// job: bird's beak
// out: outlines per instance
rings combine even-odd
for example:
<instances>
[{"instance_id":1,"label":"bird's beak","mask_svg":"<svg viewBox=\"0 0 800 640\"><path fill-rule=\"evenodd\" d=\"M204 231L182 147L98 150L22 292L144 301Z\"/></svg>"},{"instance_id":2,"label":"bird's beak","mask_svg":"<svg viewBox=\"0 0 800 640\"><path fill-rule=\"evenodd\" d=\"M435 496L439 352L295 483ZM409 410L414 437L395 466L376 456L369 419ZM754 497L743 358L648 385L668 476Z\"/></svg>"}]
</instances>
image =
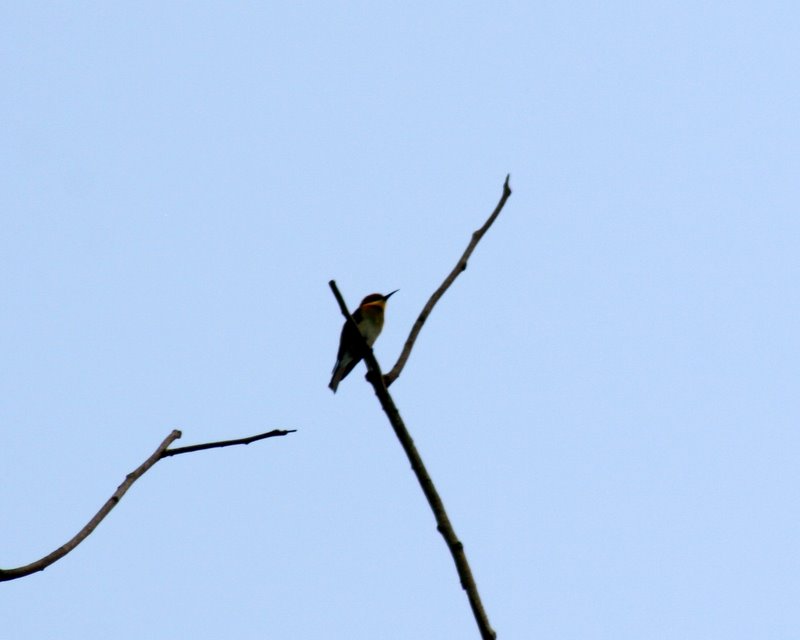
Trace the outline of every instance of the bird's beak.
<instances>
[{"instance_id":1,"label":"bird's beak","mask_svg":"<svg viewBox=\"0 0 800 640\"><path fill-rule=\"evenodd\" d=\"M398 291L400 290L398 289L399 290L395 290L388 294L383 297L384 301L388 300L392 295Z\"/></svg>"}]
</instances>

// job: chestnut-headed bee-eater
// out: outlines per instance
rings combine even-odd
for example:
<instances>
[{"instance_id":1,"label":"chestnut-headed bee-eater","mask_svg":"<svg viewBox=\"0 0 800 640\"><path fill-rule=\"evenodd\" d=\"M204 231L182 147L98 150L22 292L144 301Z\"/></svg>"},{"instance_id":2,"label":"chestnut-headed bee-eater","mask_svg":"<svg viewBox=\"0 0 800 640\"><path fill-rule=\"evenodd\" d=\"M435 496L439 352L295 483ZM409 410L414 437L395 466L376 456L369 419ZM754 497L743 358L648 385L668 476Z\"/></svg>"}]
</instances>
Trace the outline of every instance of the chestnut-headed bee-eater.
<instances>
[{"instance_id":1,"label":"chestnut-headed bee-eater","mask_svg":"<svg viewBox=\"0 0 800 640\"><path fill-rule=\"evenodd\" d=\"M360 332L371 348L382 330L384 320L384 313L387 301L397 290L385 295L376 293L366 296L362 301L352 316ZM358 337L349 322L345 322L341 334L337 360L333 370L329 388L335 393L339 384L363 358L360 352Z\"/></svg>"}]
</instances>

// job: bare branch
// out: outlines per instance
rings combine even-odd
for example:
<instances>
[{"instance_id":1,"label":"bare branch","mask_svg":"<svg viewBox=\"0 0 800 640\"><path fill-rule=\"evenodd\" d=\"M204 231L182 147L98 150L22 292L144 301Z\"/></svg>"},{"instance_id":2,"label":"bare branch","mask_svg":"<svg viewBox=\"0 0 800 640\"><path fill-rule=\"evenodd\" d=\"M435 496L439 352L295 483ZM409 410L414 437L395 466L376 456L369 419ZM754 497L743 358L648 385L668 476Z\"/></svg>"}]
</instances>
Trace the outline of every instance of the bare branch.
<instances>
[{"instance_id":1,"label":"bare branch","mask_svg":"<svg viewBox=\"0 0 800 640\"><path fill-rule=\"evenodd\" d=\"M281 436L296 432L296 430L274 430L269 432L243 438L188 446L170 449L163 452L162 457L164 458L176 455L214 448L218 448L239 445L247 445L253 442L272 437Z\"/></svg>"},{"instance_id":2,"label":"bare branch","mask_svg":"<svg viewBox=\"0 0 800 640\"><path fill-rule=\"evenodd\" d=\"M474 232L468 245L458 262L439 287L432 295L426 304L412 328L396 364L384 377L384 383L388 387L398 378L407 361L418 335L436 303L453 283L459 274L467 268L467 262L478 243L500 213L512 192L509 185L510 173L504 182L502 195L496 207L483 226Z\"/></svg>"},{"instance_id":3,"label":"bare branch","mask_svg":"<svg viewBox=\"0 0 800 640\"><path fill-rule=\"evenodd\" d=\"M72 550L94 531L96 527L118 503L135 481L160 460L164 452L172 442L181 437L181 431L173 430L148 459L132 472L128 474L123 482L90 521L69 541L48 555L28 565L14 569L6 570L0 570L0 582L20 578L42 570L59 560Z\"/></svg>"},{"instance_id":4,"label":"bare branch","mask_svg":"<svg viewBox=\"0 0 800 640\"><path fill-rule=\"evenodd\" d=\"M449 519L442 501L414 443L384 382L385 379L373 351L362 337L362 347L368 371L367 378L372 385L386 415L407 456L436 520L437 529L444 539L453 558L460 580L462 588L466 591L471 608L483 640L494 640L496 635L490 624L485 611L462 544L458 538ZM329 285L347 322L357 327L334 280L330 280ZM362 336L357 329L355 335Z\"/></svg>"},{"instance_id":5,"label":"bare branch","mask_svg":"<svg viewBox=\"0 0 800 640\"><path fill-rule=\"evenodd\" d=\"M65 556L90 535L99 524L119 502L132 485L137 480L161 459L175 455L211 448L230 446L238 444L246 444L269 437L287 435L295 430L277 430L241 439L201 444L173 449L167 449L173 442L181 437L181 431L173 430L150 456L138 467L132 472L128 474L123 482L90 521L69 541L43 558L24 566L6 570L0 569L0 582L22 578L45 569Z\"/></svg>"}]
</instances>

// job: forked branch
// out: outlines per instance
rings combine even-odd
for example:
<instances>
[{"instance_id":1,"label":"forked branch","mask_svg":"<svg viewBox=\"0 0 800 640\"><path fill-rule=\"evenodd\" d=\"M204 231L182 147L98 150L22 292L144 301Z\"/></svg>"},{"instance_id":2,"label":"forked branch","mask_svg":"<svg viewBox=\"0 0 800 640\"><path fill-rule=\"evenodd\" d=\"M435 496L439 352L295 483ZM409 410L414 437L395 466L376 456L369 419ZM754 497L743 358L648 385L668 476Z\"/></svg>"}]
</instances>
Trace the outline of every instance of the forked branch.
<instances>
[{"instance_id":1,"label":"forked branch","mask_svg":"<svg viewBox=\"0 0 800 640\"><path fill-rule=\"evenodd\" d=\"M494 210L482 227L474 232L466 249L451 272L447 276L439 287L431 296L414 324L402 350L397 362L388 374L384 375L384 383L388 387L398 378L407 361L418 335L436 303L453 283L460 273L466 269L468 260L481 239L499 215L512 192L509 185L510 173L505 180L501 197Z\"/></svg>"},{"instance_id":2,"label":"forked branch","mask_svg":"<svg viewBox=\"0 0 800 640\"><path fill-rule=\"evenodd\" d=\"M6 570L0 569L0 582L22 578L45 569L65 556L91 534L98 525L119 502L133 484L137 480L160 460L167 457L200 450L244 444L271 437L286 435L296 430L277 430L241 439L215 442L170 449L169 446L182 435L180 431L174 429L150 456L138 467L132 472L128 474L123 482L90 521L71 539L63 545L43 558L24 566Z\"/></svg>"}]
</instances>

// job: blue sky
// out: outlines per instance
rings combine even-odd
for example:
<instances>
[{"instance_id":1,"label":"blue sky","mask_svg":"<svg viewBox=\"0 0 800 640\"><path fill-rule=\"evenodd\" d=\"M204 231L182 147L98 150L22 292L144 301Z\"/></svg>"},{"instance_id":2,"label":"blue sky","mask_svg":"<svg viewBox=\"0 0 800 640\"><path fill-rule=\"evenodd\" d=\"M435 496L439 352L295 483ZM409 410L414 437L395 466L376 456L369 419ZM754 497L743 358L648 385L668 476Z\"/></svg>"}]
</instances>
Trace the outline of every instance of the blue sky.
<instances>
[{"instance_id":1,"label":"blue sky","mask_svg":"<svg viewBox=\"0 0 800 640\"><path fill-rule=\"evenodd\" d=\"M163 461L142 479L84 545L43 573L1 586L0 617L13 640L52 638L466 638L478 636L449 555L399 446L358 368L333 396L327 387L342 319L326 284L333 277L352 307L367 293L397 289L375 355L389 369L418 312L497 202L507 172L515 193L456 284L434 310L393 393L465 545L490 618L500 638L797 638L800 630L798 323L800 126L798 9L789 2L553 3L55 3L6 3L0 10L0 212L0 340L2 568L28 563L65 542L174 427L184 430L181 445L242 436L281 427L299 430L285 438Z\"/></svg>"}]
</instances>

